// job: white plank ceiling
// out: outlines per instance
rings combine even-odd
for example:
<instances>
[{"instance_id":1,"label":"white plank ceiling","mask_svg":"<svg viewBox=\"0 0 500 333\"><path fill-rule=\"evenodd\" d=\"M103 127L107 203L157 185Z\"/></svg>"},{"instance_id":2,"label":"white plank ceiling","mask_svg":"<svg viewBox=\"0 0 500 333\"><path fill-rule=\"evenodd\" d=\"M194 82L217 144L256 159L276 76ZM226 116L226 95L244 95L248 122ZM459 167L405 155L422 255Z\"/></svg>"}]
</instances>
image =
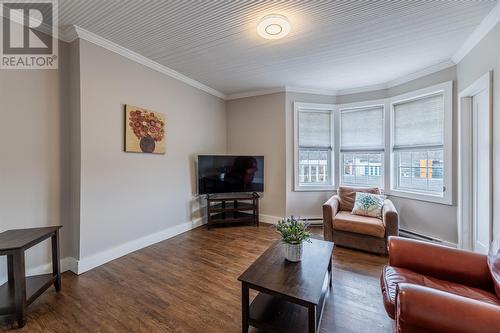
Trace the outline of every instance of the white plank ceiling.
<instances>
[{"instance_id":1,"label":"white plank ceiling","mask_svg":"<svg viewBox=\"0 0 500 333\"><path fill-rule=\"evenodd\" d=\"M62 28L74 24L179 72L226 94L288 86L316 89L342 90L384 83L448 60L497 3L493 0L473 1L235 1L90 0L59 0L59 22ZM283 14L288 17L292 27L291 33L281 41L265 40L256 34L256 25L260 18L271 13Z\"/></svg>"}]
</instances>

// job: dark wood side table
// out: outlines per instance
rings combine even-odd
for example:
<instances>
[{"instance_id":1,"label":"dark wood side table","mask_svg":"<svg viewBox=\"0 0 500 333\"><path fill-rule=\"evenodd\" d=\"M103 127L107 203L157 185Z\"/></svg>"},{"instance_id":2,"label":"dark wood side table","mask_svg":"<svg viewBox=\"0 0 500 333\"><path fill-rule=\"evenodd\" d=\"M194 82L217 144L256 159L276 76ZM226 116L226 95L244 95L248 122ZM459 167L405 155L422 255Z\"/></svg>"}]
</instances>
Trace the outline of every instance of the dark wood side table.
<instances>
[{"instance_id":1,"label":"dark wood side table","mask_svg":"<svg viewBox=\"0 0 500 333\"><path fill-rule=\"evenodd\" d=\"M8 282L0 286L0 315L15 315L19 327L23 327L25 323L25 317L26 307L34 301L39 296L53 284L56 290L60 292L61 286L60 259L59 230L62 226L47 227L24 229L10 230L0 233L0 255L6 255L8 267ZM27 277L25 275L25 250L51 237L52 251L52 259L53 273Z\"/></svg>"}]
</instances>

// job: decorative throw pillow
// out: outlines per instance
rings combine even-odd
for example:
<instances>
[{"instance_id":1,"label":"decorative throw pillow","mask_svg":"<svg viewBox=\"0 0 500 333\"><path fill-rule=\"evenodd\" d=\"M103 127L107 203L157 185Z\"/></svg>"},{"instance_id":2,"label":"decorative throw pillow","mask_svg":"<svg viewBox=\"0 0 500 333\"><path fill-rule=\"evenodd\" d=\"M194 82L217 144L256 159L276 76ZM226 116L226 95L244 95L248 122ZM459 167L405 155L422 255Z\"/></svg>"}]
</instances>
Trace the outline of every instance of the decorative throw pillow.
<instances>
[{"instance_id":1,"label":"decorative throw pillow","mask_svg":"<svg viewBox=\"0 0 500 333\"><path fill-rule=\"evenodd\" d=\"M381 218L382 216L382 207L384 202L385 196L381 195L374 194L368 193L356 192L355 202L351 213L357 215L372 217Z\"/></svg>"}]
</instances>

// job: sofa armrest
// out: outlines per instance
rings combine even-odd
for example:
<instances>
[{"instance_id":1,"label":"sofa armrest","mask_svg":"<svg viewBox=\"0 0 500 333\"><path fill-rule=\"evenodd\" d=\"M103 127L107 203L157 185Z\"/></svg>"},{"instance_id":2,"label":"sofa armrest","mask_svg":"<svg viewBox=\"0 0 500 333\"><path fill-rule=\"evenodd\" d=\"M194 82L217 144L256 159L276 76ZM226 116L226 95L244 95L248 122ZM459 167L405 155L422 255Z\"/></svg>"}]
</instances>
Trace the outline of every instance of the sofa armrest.
<instances>
[{"instance_id":1,"label":"sofa armrest","mask_svg":"<svg viewBox=\"0 0 500 333\"><path fill-rule=\"evenodd\" d=\"M384 202L382 210L382 217L384 225L386 229L386 237L391 236L398 236L399 232L399 218L398 213L394 205L391 200L387 199Z\"/></svg>"},{"instance_id":2,"label":"sofa armrest","mask_svg":"<svg viewBox=\"0 0 500 333\"><path fill-rule=\"evenodd\" d=\"M449 293L413 284L401 283L398 288L397 298L396 302L397 310L396 318L397 332L415 332L415 328L420 329L417 331L440 332L469 333L477 332L486 333L491 333L498 332L500 328L500 306L493 305L488 303L475 300Z\"/></svg>"},{"instance_id":3,"label":"sofa armrest","mask_svg":"<svg viewBox=\"0 0 500 333\"><path fill-rule=\"evenodd\" d=\"M328 201L323 204L323 224L324 240L333 241L333 227L332 222L334 218L338 212L339 208L339 199L338 195L333 195Z\"/></svg>"},{"instance_id":4,"label":"sofa armrest","mask_svg":"<svg viewBox=\"0 0 500 333\"><path fill-rule=\"evenodd\" d=\"M415 240L398 237L389 237L389 242L388 246L389 254L389 265L402 268L408 269L418 273L453 282L479 288L486 290L493 290L493 286L487 263L487 259L485 255L470 252L422 241Z\"/></svg>"}]
</instances>

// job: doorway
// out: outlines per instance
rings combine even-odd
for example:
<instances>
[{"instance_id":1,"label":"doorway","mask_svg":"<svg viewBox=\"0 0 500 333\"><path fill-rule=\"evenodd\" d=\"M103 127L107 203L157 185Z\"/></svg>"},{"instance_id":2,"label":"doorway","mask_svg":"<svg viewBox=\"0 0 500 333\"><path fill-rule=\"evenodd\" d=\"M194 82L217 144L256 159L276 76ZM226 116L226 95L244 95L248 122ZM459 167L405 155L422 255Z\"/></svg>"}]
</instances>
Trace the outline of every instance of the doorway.
<instances>
[{"instance_id":1,"label":"doorway","mask_svg":"<svg viewBox=\"0 0 500 333\"><path fill-rule=\"evenodd\" d=\"M459 100L460 105L459 118L459 205L458 209L459 221L459 247L481 253L487 253L492 237L492 102L491 92L492 82L492 73L489 72L460 93Z\"/></svg>"}]
</instances>

